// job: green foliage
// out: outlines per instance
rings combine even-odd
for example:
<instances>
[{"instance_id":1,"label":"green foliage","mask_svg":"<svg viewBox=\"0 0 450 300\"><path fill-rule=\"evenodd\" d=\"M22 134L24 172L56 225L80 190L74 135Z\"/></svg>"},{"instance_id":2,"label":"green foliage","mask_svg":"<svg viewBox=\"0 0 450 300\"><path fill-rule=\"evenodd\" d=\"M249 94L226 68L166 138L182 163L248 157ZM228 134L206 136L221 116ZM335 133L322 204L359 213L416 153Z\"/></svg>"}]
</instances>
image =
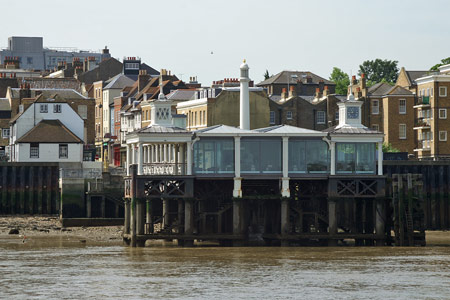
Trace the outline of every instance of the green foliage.
<instances>
[{"instance_id":1,"label":"green foliage","mask_svg":"<svg viewBox=\"0 0 450 300\"><path fill-rule=\"evenodd\" d=\"M366 76L366 85L370 87L372 85L379 82L384 82L388 83L392 85L396 82L398 75L399 70L397 66L398 61L384 60L380 59L376 59L371 61L368 60L363 62L359 67L358 75L365 74Z\"/></svg>"},{"instance_id":2,"label":"green foliage","mask_svg":"<svg viewBox=\"0 0 450 300\"><path fill-rule=\"evenodd\" d=\"M335 93L341 95L347 95L347 89L350 83L350 79L348 74L342 71L340 68L334 67L329 79L334 82L336 83Z\"/></svg>"},{"instance_id":3,"label":"green foliage","mask_svg":"<svg viewBox=\"0 0 450 300\"><path fill-rule=\"evenodd\" d=\"M389 143L383 143L382 151L384 152L395 153L399 152L401 151L395 148Z\"/></svg>"},{"instance_id":4,"label":"green foliage","mask_svg":"<svg viewBox=\"0 0 450 300\"><path fill-rule=\"evenodd\" d=\"M270 78L272 76L270 75L269 74L269 73L267 69L266 70L266 71L263 76L264 76L264 80L266 80Z\"/></svg>"},{"instance_id":5,"label":"green foliage","mask_svg":"<svg viewBox=\"0 0 450 300\"><path fill-rule=\"evenodd\" d=\"M450 64L450 57L446 58L445 58L441 60L441 63L439 63L430 68L430 71L438 71L438 68L443 65Z\"/></svg>"}]
</instances>

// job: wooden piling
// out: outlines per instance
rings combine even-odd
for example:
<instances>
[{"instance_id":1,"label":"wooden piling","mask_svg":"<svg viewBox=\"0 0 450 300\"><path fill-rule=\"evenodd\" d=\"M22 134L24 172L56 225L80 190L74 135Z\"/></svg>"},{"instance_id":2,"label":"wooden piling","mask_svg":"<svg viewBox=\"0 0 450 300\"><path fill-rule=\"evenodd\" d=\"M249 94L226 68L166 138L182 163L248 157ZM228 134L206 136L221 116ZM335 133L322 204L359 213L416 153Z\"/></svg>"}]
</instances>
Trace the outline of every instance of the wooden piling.
<instances>
[{"instance_id":1,"label":"wooden piling","mask_svg":"<svg viewBox=\"0 0 450 300\"><path fill-rule=\"evenodd\" d=\"M29 171L28 190L28 212L29 214L33 214L35 213L34 206L34 195L35 191L34 186L34 169L35 169L32 165L30 168L29 166Z\"/></svg>"}]
</instances>

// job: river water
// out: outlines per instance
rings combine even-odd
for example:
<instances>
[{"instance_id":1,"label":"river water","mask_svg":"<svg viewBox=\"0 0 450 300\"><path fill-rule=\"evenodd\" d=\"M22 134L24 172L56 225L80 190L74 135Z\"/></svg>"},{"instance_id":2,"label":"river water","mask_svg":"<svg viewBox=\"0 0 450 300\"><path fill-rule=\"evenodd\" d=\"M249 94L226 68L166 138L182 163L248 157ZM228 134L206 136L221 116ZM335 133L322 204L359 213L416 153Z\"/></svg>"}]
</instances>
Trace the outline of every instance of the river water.
<instances>
[{"instance_id":1,"label":"river water","mask_svg":"<svg viewBox=\"0 0 450 300\"><path fill-rule=\"evenodd\" d=\"M23 243L20 238L0 237L0 299L450 299L450 247L391 248L385 247L380 248L370 247L362 248L350 247L328 248L283 248L279 247L263 248L230 248L208 247L185 248L158 246L134 249L117 244L103 244L83 243L79 240L60 237L50 238L34 238Z\"/></svg>"}]
</instances>

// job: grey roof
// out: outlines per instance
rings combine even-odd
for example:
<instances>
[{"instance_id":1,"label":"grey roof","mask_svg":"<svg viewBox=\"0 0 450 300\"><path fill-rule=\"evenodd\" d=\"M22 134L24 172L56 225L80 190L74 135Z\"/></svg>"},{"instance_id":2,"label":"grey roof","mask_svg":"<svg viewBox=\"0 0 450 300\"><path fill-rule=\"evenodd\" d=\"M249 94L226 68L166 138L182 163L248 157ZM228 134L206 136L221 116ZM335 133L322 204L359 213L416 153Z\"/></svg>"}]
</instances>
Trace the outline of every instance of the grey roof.
<instances>
[{"instance_id":1,"label":"grey roof","mask_svg":"<svg viewBox=\"0 0 450 300\"><path fill-rule=\"evenodd\" d=\"M11 109L9 101L7 98L0 98L0 111L10 111Z\"/></svg>"},{"instance_id":2,"label":"grey roof","mask_svg":"<svg viewBox=\"0 0 450 300\"><path fill-rule=\"evenodd\" d=\"M321 81L322 81L326 84L330 85L334 85L335 83L319 76L311 72L307 71L284 71L272 76L266 80L263 81L257 84L257 86L262 86L272 84L287 84L290 77L289 83L293 84L297 84L294 81L291 76L296 74L297 78L295 81L298 80L304 82L304 78L308 76L312 78L312 83L317 84Z\"/></svg>"},{"instance_id":3,"label":"grey roof","mask_svg":"<svg viewBox=\"0 0 450 300\"><path fill-rule=\"evenodd\" d=\"M123 89L124 87L133 85L135 81L131 79L123 74L117 74L117 75L111 78L105 82L107 84L106 85L103 89L103 90L108 89Z\"/></svg>"},{"instance_id":4,"label":"grey roof","mask_svg":"<svg viewBox=\"0 0 450 300\"><path fill-rule=\"evenodd\" d=\"M173 100L184 101L191 100L193 99L196 92L196 90L187 90L180 89L173 91L167 95L167 99L169 100Z\"/></svg>"},{"instance_id":5,"label":"grey roof","mask_svg":"<svg viewBox=\"0 0 450 300\"><path fill-rule=\"evenodd\" d=\"M179 127L171 126L151 125L149 126L136 131L138 133L191 133L184 129Z\"/></svg>"},{"instance_id":6,"label":"grey roof","mask_svg":"<svg viewBox=\"0 0 450 300\"><path fill-rule=\"evenodd\" d=\"M140 68L142 70L146 70L148 75L156 75L156 76L160 75L160 72L159 72L145 63L141 63Z\"/></svg>"},{"instance_id":7,"label":"grey roof","mask_svg":"<svg viewBox=\"0 0 450 300\"><path fill-rule=\"evenodd\" d=\"M348 127L343 127L336 129L337 126L333 126L322 131L324 132L327 132L335 134L382 134L381 132L365 127L364 128Z\"/></svg>"},{"instance_id":8,"label":"grey roof","mask_svg":"<svg viewBox=\"0 0 450 300\"><path fill-rule=\"evenodd\" d=\"M221 134L225 134L244 133L249 133L253 132L249 130L244 130L237 127L235 127L227 125L221 125L223 124L219 125L216 125L201 129L195 131L195 133L202 133L217 134L217 133Z\"/></svg>"},{"instance_id":9,"label":"grey roof","mask_svg":"<svg viewBox=\"0 0 450 300\"><path fill-rule=\"evenodd\" d=\"M386 94L391 95L412 95L414 94L410 91L400 86L395 86L391 88L391 90Z\"/></svg>"},{"instance_id":10,"label":"grey roof","mask_svg":"<svg viewBox=\"0 0 450 300\"><path fill-rule=\"evenodd\" d=\"M31 97L37 97L36 92L38 92L43 95L44 98L48 98L56 94L57 94L61 97L67 99L89 99L73 89L61 89L57 88L41 89L33 89L32 87L31 92ZM11 91L11 97L14 98L19 98L20 88L12 88Z\"/></svg>"},{"instance_id":11,"label":"grey roof","mask_svg":"<svg viewBox=\"0 0 450 300\"><path fill-rule=\"evenodd\" d=\"M323 132L314 130L297 127L283 124L284 125L277 125L269 127L256 129L253 131L264 133L289 134L295 134L293 133L302 134L323 134L321 133Z\"/></svg>"},{"instance_id":12,"label":"grey roof","mask_svg":"<svg viewBox=\"0 0 450 300\"><path fill-rule=\"evenodd\" d=\"M387 83L381 82L379 82L370 87L368 90L369 95L374 96L383 96L387 94L392 88L392 86Z\"/></svg>"},{"instance_id":13,"label":"grey roof","mask_svg":"<svg viewBox=\"0 0 450 300\"><path fill-rule=\"evenodd\" d=\"M416 79L422 77L428 73L429 71L405 71L412 85L413 84L414 84Z\"/></svg>"}]
</instances>

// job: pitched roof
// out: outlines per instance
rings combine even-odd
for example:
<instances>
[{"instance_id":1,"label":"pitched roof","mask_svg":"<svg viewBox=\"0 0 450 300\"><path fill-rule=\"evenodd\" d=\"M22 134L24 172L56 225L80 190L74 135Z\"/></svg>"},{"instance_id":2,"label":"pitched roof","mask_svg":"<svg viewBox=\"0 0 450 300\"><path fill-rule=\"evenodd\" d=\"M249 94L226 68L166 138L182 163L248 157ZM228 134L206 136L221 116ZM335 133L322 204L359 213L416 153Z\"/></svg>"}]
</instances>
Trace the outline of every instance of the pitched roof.
<instances>
[{"instance_id":1,"label":"pitched roof","mask_svg":"<svg viewBox=\"0 0 450 300\"><path fill-rule=\"evenodd\" d=\"M277 125L273 126L264 128L256 129L254 131L267 133L286 134L322 134L322 132L320 131L312 130L293 126L287 125Z\"/></svg>"},{"instance_id":2,"label":"pitched roof","mask_svg":"<svg viewBox=\"0 0 450 300\"><path fill-rule=\"evenodd\" d=\"M335 134L382 134L381 132L365 127L364 128L348 127L343 127L336 129L337 125L323 130L323 132L327 132Z\"/></svg>"},{"instance_id":3,"label":"pitched roof","mask_svg":"<svg viewBox=\"0 0 450 300\"><path fill-rule=\"evenodd\" d=\"M301 80L302 82L305 77L311 77L312 79L312 83L314 84L318 84L320 80L321 81L322 81L326 84L330 85L334 85L335 83L319 76L311 72L307 71L284 71L272 76L266 80L263 81L257 84L257 86L260 86L272 84L288 84L288 80L290 76L290 78L289 83L294 84L294 79L292 79L292 75L297 76L297 80Z\"/></svg>"},{"instance_id":4,"label":"pitched roof","mask_svg":"<svg viewBox=\"0 0 450 300\"><path fill-rule=\"evenodd\" d=\"M58 95L60 94L54 94L47 97L42 96L44 95L39 95L34 102L41 103L67 103L67 101L63 98Z\"/></svg>"},{"instance_id":5,"label":"pitched roof","mask_svg":"<svg viewBox=\"0 0 450 300\"><path fill-rule=\"evenodd\" d=\"M105 82L107 84L106 85L103 89L103 90L108 89L123 89L124 87L133 85L136 82L123 74L117 74L117 75L111 78Z\"/></svg>"},{"instance_id":6,"label":"pitched roof","mask_svg":"<svg viewBox=\"0 0 450 300\"><path fill-rule=\"evenodd\" d=\"M392 86L387 83L381 82L379 82L368 88L368 91L369 95L374 96L383 96L387 94L392 88Z\"/></svg>"},{"instance_id":7,"label":"pitched roof","mask_svg":"<svg viewBox=\"0 0 450 300\"><path fill-rule=\"evenodd\" d=\"M79 138L58 120L43 120L40 122L23 136L17 140L17 143L83 143L83 141Z\"/></svg>"},{"instance_id":8,"label":"pitched roof","mask_svg":"<svg viewBox=\"0 0 450 300\"><path fill-rule=\"evenodd\" d=\"M31 92L31 97L35 97L40 94L41 95L45 98L49 98L54 95L57 94L61 97L65 99L89 99L73 89L61 89L57 88L41 89L33 89L32 87ZM20 88L12 88L11 91L11 97L14 98L19 98Z\"/></svg>"},{"instance_id":9,"label":"pitched roof","mask_svg":"<svg viewBox=\"0 0 450 300\"><path fill-rule=\"evenodd\" d=\"M195 133L199 133L218 134L224 134L243 133L250 133L253 131L249 130L244 130L237 127L230 126L226 125L216 125L209 127L205 128L194 131Z\"/></svg>"},{"instance_id":10,"label":"pitched roof","mask_svg":"<svg viewBox=\"0 0 450 300\"><path fill-rule=\"evenodd\" d=\"M123 66L121 62L116 59L111 57L111 58L106 59L101 62L93 69L89 71L83 73L78 76L78 80L87 84L90 84L94 82L103 80L104 81L122 72Z\"/></svg>"},{"instance_id":11,"label":"pitched roof","mask_svg":"<svg viewBox=\"0 0 450 300\"><path fill-rule=\"evenodd\" d=\"M150 126L140 129L134 132L141 133L191 133L186 130L185 129L174 126L168 126L154 125L150 125Z\"/></svg>"},{"instance_id":12,"label":"pitched roof","mask_svg":"<svg viewBox=\"0 0 450 300\"><path fill-rule=\"evenodd\" d=\"M11 109L10 102L9 104L9 99L5 98L0 98L0 111L10 111Z\"/></svg>"},{"instance_id":13,"label":"pitched roof","mask_svg":"<svg viewBox=\"0 0 450 300\"><path fill-rule=\"evenodd\" d=\"M195 96L196 90L186 89L179 89L174 91L173 91L167 95L167 99L169 100L173 100L184 101L193 99L194 94Z\"/></svg>"},{"instance_id":14,"label":"pitched roof","mask_svg":"<svg viewBox=\"0 0 450 300\"><path fill-rule=\"evenodd\" d=\"M390 91L388 91L387 95L412 95L414 94L410 91L400 86L393 86Z\"/></svg>"},{"instance_id":15,"label":"pitched roof","mask_svg":"<svg viewBox=\"0 0 450 300\"><path fill-rule=\"evenodd\" d=\"M159 72L145 63L141 63L140 68L142 70L146 70L147 72L147 74L152 75L160 75L160 72Z\"/></svg>"},{"instance_id":16,"label":"pitched roof","mask_svg":"<svg viewBox=\"0 0 450 300\"><path fill-rule=\"evenodd\" d=\"M430 71L405 71L411 84L414 84L416 79L422 77L428 73Z\"/></svg>"}]
</instances>

